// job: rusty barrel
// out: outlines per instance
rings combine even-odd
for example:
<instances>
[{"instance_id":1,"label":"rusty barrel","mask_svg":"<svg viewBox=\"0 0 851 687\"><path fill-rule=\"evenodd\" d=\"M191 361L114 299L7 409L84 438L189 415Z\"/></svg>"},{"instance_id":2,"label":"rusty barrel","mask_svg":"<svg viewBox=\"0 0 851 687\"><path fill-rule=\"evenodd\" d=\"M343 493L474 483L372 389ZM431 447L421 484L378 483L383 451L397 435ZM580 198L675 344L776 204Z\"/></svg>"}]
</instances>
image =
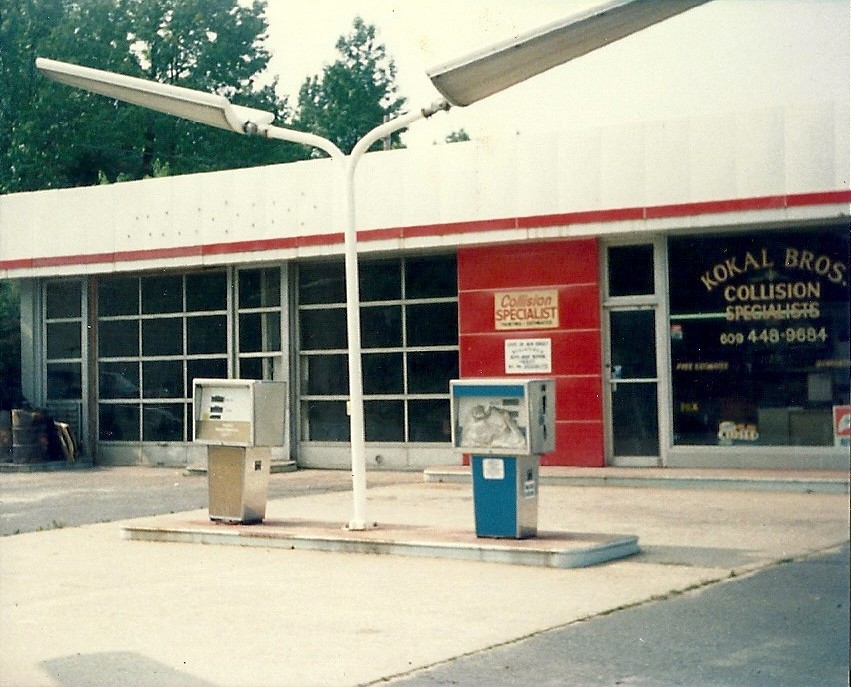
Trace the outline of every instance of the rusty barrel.
<instances>
[{"instance_id":1,"label":"rusty barrel","mask_svg":"<svg viewBox=\"0 0 851 687\"><path fill-rule=\"evenodd\" d=\"M48 419L43 411L36 410L14 409L11 413L12 437L12 462L20 464L29 463L39 463L49 460L49 436L46 428Z\"/></svg>"}]
</instances>

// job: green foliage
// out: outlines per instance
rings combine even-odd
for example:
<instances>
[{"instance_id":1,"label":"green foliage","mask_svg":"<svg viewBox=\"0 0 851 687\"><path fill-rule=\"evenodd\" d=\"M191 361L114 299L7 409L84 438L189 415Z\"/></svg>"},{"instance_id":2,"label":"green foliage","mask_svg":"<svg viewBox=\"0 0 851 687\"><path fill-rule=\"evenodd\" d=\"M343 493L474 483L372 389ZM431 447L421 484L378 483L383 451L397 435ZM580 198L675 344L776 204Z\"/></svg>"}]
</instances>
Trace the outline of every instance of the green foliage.
<instances>
[{"instance_id":1,"label":"green foliage","mask_svg":"<svg viewBox=\"0 0 851 687\"><path fill-rule=\"evenodd\" d=\"M298 145L251 138L125 104L59 84L42 76L34 67L37 55L221 94L238 104L275 112L277 122L327 137L348 153L364 134L385 120L398 115L406 100L397 96L395 63L376 39L376 29L356 17L351 35L340 37L336 45L341 57L320 75L306 79L300 91L297 118L276 91L277 81L266 74L269 58L264 0L145 0L4 0L0 5L0 156L0 193L90 185L156 176L261 165L302 159L317 153ZM393 134L389 145L400 146L400 132Z\"/></svg>"},{"instance_id":2,"label":"green foliage","mask_svg":"<svg viewBox=\"0 0 851 687\"><path fill-rule=\"evenodd\" d=\"M377 41L375 26L366 24L359 16L353 21L353 32L347 36L341 36L335 46L341 57L332 64L324 68L322 76L315 75L306 79L300 89L295 126L304 131L309 131L333 141L345 153L350 153L357 141L377 125L398 115L405 103L405 98L397 96L395 61L387 55L385 46ZM391 145L400 146L400 131L392 134ZM377 142L374 147L380 147L383 143Z\"/></svg>"},{"instance_id":3,"label":"green foliage","mask_svg":"<svg viewBox=\"0 0 851 687\"><path fill-rule=\"evenodd\" d=\"M294 145L273 145L117 102L52 82L36 72L35 57L42 56L220 93L240 104L273 111L281 121L289 118L288 105L275 94L275 82L258 85L269 59L266 41L265 0L256 0L250 5L232 0L9 0L0 5L0 154L6 159L0 166L0 193L55 187L77 186L170 173L174 174L290 161L303 153Z\"/></svg>"},{"instance_id":4,"label":"green foliage","mask_svg":"<svg viewBox=\"0 0 851 687\"><path fill-rule=\"evenodd\" d=\"M21 369L20 332L20 296L17 282L11 281L0 281L0 408L10 408L20 400Z\"/></svg>"}]
</instances>

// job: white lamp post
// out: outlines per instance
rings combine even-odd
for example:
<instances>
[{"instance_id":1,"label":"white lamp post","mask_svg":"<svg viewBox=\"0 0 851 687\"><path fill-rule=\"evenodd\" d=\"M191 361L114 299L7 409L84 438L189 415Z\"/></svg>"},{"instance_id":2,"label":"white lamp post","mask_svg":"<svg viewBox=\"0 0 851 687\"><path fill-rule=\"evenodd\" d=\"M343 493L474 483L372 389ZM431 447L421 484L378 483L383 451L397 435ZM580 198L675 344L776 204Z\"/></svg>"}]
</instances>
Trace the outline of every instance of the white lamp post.
<instances>
[{"instance_id":1,"label":"white lamp post","mask_svg":"<svg viewBox=\"0 0 851 687\"><path fill-rule=\"evenodd\" d=\"M54 80L115 99L242 134L262 136L316 147L334 159L342 173L345 211L345 266L353 494L353 516L348 525L351 530L363 530L375 525L368 521L366 511L366 469L356 228L355 224L354 175L358 160L374 142L452 105L466 106L538 74L710 0L613 0L593 10L547 26L430 70L427 75L444 98L427 108L406 114L376 127L360 139L348 157L331 141L316 135L272 125L273 113L231 104L226 97L43 58L36 59L38 69Z\"/></svg>"}]
</instances>

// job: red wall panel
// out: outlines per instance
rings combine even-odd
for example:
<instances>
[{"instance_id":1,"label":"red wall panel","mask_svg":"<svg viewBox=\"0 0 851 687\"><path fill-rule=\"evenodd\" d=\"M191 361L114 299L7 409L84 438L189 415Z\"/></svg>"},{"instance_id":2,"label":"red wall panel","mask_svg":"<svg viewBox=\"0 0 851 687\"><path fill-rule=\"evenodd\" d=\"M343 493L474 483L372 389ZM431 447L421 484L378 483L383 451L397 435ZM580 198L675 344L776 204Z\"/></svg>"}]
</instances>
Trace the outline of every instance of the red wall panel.
<instances>
[{"instance_id":1,"label":"red wall panel","mask_svg":"<svg viewBox=\"0 0 851 687\"><path fill-rule=\"evenodd\" d=\"M605 465L603 430L603 422L557 422L556 433L556 451L541 458L541 465L568 465L586 467L601 467Z\"/></svg>"},{"instance_id":2,"label":"red wall panel","mask_svg":"<svg viewBox=\"0 0 851 687\"><path fill-rule=\"evenodd\" d=\"M559 419L574 421L600 421L602 378L598 375L585 377L578 377L564 376L556 378L556 414Z\"/></svg>"},{"instance_id":3,"label":"red wall panel","mask_svg":"<svg viewBox=\"0 0 851 687\"><path fill-rule=\"evenodd\" d=\"M462 377L505 376L505 341L511 339L547 338L551 340L552 372L557 387L556 428L556 451L542 458L542 465L567 465L600 466L604 464L599 283L597 240L589 239L463 248L458 251L460 372ZM524 290L543 289L558 292L559 315L557 327L504 331L495 328L494 302L495 292Z\"/></svg>"},{"instance_id":4,"label":"red wall panel","mask_svg":"<svg viewBox=\"0 0 851 687\"><path fill-rule=\"evenodd\" d=\"M532 287L543 285L598 283L598 265L596 240L591 239L559 242L521 243L467 248L459 252L459 290L467 290Z\"/></svg>"}]
</instances>

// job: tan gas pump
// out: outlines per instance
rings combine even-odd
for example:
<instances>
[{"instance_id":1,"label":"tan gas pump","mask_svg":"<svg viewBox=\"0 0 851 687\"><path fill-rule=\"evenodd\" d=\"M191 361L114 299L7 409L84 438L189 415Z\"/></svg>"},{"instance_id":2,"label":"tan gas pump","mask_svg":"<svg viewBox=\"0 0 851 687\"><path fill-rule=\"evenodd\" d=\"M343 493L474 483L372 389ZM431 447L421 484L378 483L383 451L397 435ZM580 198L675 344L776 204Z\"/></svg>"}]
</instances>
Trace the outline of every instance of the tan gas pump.
<instances>
[{"instance_id":1,"label":"tan gas pump","mask_svg":"<svg viewBox=\"0 0 851 687\"><path fill-rule=\"evenodd\" d=\"M194 441L207 446L209 501L209 516L211 520L242 524L261 522L265 516L272 448L285 444L286 382L232 379L195 379L193 385Z\"/></svg>"}]
</instances>

